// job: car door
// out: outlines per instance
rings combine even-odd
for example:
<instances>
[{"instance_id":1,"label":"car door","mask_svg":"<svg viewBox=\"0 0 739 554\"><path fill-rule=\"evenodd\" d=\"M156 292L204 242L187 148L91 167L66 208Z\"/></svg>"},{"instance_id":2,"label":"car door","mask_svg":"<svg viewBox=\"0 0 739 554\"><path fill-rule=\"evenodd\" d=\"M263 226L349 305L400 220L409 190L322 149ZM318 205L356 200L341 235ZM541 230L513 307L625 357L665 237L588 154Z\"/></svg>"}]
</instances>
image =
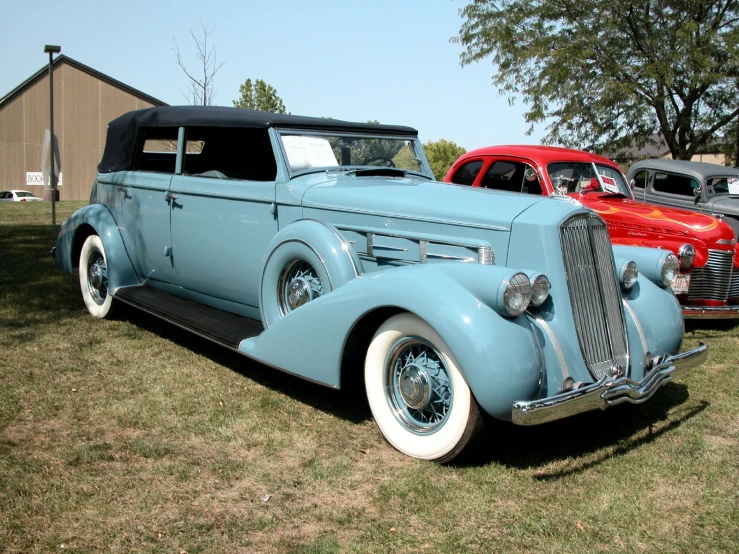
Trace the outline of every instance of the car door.
<instances>
[{"instance_id":1,"label":"car door","mask_svg":"<svg viewBox=\"0 0 739 554\"><path fill-rule=\"evenodd\" d=\"M127 251L136 271L144 283L155 286L160 283L177 284L177 274L169 250L171 242L170 231L170 207L167 196L175 169L178 128L147 128L141 127L132 170L102 175L98 177L99 194L114 216Z\"/></svg>"},{"instance_id":2,"label":"car door","mask_svg":"<svg viewBox=\"0 0 739 554\"><path fill-rule=\"evenodd\" d=\"M276 164L266 129L195 128L186 130L187 137L182 170L172 181L172 255L180 284L183 288L217 299L257 308L263 256L269 242L278 230L275 203Z\"/></svg>"},{"instance_id":3,"label":"car door","mask_svg":"<svg viewBox=\"0 0 739 554\"><path fill-rule=\"evenodd\" d=\"M696 201L701 197L696 197L695 192L700 185L697 179L686 175L660 170L656 170L650 169L646 198L647 202L690 210L697 211L702 210Z\"/></svg>"}]
</instances>

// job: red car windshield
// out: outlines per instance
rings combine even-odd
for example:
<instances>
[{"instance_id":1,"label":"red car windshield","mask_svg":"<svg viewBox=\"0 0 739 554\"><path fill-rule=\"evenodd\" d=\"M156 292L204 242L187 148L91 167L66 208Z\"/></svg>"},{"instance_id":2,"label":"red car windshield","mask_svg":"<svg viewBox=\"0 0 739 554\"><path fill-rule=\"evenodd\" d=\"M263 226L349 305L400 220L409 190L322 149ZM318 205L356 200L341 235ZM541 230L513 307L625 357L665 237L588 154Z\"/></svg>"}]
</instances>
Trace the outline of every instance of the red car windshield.
<instances>
[{"instance_id":1,"label":"red car windshield","mask_svg":"<svg viewBox=\"0 0 739 554\"><path fill-rule=\"evenodd\" d=\"M631 198L631 191L620 171L610 167L598 164L579 162L556 162L548 165L547 169L551 182L558 194L597 192L619 194Z\"/></svg>"}]
</instances>

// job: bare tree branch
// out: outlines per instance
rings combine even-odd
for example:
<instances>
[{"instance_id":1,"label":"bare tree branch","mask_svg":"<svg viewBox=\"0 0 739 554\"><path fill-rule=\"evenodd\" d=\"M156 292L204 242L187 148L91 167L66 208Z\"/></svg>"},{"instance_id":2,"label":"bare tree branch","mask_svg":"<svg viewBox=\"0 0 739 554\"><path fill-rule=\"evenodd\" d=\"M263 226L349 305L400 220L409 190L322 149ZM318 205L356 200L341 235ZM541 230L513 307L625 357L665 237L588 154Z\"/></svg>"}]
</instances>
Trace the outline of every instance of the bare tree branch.
<instances>
[{"instance_id":1,"label":"bare tree branch","mask_svg":"<svg viewBox=\"0 0 739 554\"><path fill-rule=\"evenodd\" d=\"M202 77L196 75L187 68L176 39L173 38L175 57L175 61L185 74L189 80L190 89L188 94L182 93L186 100L193 105L212 105L216 90L213 83L215 76L225 62L218 63L217 52L214 46L209 47L208 40L213 31L201 21L202 38L198 38L191 28L190 33L196 47L196 54L199 61L199 71L202 71Z\"/></svg>"}]
</instances>

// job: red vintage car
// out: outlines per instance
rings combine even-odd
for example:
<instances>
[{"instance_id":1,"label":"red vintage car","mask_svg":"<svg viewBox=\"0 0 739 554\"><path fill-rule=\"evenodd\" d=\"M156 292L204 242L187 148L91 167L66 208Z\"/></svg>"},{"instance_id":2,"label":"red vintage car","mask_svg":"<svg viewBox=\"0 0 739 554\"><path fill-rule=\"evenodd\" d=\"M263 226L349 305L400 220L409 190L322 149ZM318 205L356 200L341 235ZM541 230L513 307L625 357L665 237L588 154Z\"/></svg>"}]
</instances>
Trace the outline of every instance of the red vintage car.
<instances>
[{"instance_id":1,"label":"red vintage car","mask_svg":"<svg viewBox=\"0 0 739 554\"><path fill-rule=\"evenodd\" d=\"M618 165L604 157L577 150L544 146L490 146L468 152L457 160L444 178L446 182L510 192L543 195L568 195L598 213L607 223L613 244L667 248L676 254L680 262L680 274L673 286L686 318L739 318L739 251L734 232L726 222L708 215L635 201L630 188Z\"/></svg>"}]
</instances>

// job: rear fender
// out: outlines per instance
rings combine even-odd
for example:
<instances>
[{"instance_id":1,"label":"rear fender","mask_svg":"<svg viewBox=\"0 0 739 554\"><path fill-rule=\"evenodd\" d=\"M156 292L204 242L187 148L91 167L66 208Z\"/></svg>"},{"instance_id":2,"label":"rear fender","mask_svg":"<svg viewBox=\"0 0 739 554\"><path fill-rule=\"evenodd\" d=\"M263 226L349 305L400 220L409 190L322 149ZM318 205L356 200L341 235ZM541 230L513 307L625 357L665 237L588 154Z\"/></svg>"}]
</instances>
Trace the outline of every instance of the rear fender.
<instances>
[{"instance_id":1,"label":"rear fender","mask_svg":"<svg viewBox=\"0 0 739 554\"><path fill-rule=\"evenodd\" d=\"M241 341L240 351L267 364L336 388L341 387L341 363L351 330L376 310L386 308L414 313L432 326L447 344L473 393L485 411L496 417L510 420L510 408L514 400L535 398L540 390L543 373L543 355L526 317L504 318L491 307L500 281L510 270L505 268L452 262L447 263L407 266L369 273L351 280L338 289L306 304L281 319L257 337ZM353 368L357 372L363 372L362 366ZM364 360L364 352L357 358Z\"/></svg>"},{"instance_id":2,"label":"rear fender","mask_svg":"<svg viewBox=\"0 0 739 554\"><path fill-rule=\"evenodd\" d=\"M78 265L81 248L86 238L93 234L98 235L103 243L109 268L109 289L112 294L120 287L141 284L135 271L124 245L117 225L110 211L103 204L91 204L80 209L62 224L54 255L57 263L64 269L72 274Z\"/></svg>"}]
</instances>

